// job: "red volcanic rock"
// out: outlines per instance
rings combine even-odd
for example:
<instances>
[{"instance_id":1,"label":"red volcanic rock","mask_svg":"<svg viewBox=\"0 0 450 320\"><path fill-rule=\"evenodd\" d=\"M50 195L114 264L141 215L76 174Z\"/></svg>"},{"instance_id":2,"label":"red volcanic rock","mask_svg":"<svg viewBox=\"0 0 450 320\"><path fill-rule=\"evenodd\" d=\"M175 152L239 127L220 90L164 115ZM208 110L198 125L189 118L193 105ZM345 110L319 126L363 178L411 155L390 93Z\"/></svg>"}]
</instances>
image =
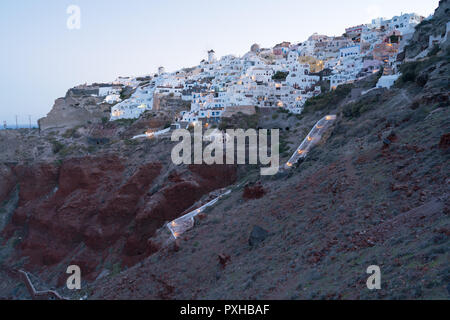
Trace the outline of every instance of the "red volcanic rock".
<instances>
[{"instance_id":1,"label":"red volcanic rock","mask_svg":"<svg viewBox=\"0 0 450 320\"><path fill-rule=\"evenodd\" d=\"M151 234L165 222L177 218L179 214L189 208L194 203L200 199L203 194L200 186L197 182L194 181L190 182L181 182L165 188L150 198L141 211L137 214L136 218L137 230L139 231L148 230Z\"/></svg>"},{"instance_id":2,"label":"red volcanic rock","mask_svg":"<svg viewBox=\"0 0 450 320\"><path fill-rule=\"evenodd\" d=\"M122 186L114 193L110 201L100 210L100 218L104 224L109 224L114 223L121 219L128 221L135 216L139 203L140 198L147 193L153 182L159 175L162 168L161 164L152 164L147 164L138 169L136 173Z\"/></svg>"},{"instance_id":3,"label":"red volcanic rock","mask_svg":"<svg viewBox=\"0 0 450 320\"><path fill-rule=\"evenodd\" d=\"M112 156L110 157L103 157L93 158L89 157L83 158L76 158L65 161L62 166L59 181L58 197L68 196L71 192L79 190L88 191L111 191L115 187L109 183L119 183L121 180L124 167L122 160L117 157Z\"/></svg>"},{"instance_id":4,"label":"red volcanic rock","mask_svg":"<svg viewBox=\"0 0 450 320\"><path fill-rule=\"evenodd\" d=\"M222 268L225 268L228 263L229 263L231 259L229 255L223 254L219 254L218 256L219 262Z\"/></svg>"},{"instance_id":5,"label":"red volcanic rock","mask_svg":"<svg viewBox=\"0 0 450 320\"><path fill-rule=\"evenodd\" d=\"M101 262L102 256L98 254L98 252L88 249L82 251L79 255L71 259L68 265L76 265L80 267L82 279L90 281L95 280L100 271L96 271L97 265ZM66 274L66 278L70 275Z\"/></svg>"},{"instance_id":6,"label":"red volcanic rock","mask_svg":"<svg viewBox=\"0 0 450 320\"><path fill-rule=\"evenodd\" d=\"M3 235L11 236L17 231L24 236L16 254L28 257L28 268L63 268L63 261L79 265L87 278L94 278L100 262L108 259L131 266L160 249L149 240L157 229L163 226L165 222L176 218L206 194L214 190L227 186L236 180L236 171L234 166L214 166L198 165L180 168L167 179L157 183L165 183L155 188L155 182L165 168L159 163L143 164L130 174L130 168L126 170L125 160L114 156L67 159L60 167L49 164L39 164L28 167L24 165L18 166L14 169L18 179L20 189L19 206L13 215L12 222L8 227L8 233ZM158 190L150 195L151 189Z\"/></svg>"},{"instance_id":7,"label":"red volcanic rock","mask_svg":"<svg viewBox=\"0 0 450 320\"><path fill-rule=\"evenodd\" d=\"M17 182L13 172L8 166L4 165L0 165L0 204L5 200L6 200L9 195L16 184Z\"/></svg>"},{"instance_id":8,"label":"red volcanic rock","mask_svg":"<svg viewBox=\"0 0 450 320\"><path fill-rule=\"evenodd\" d=\"M260 183L259 183L254 186L249 186L247 185L244 189L243 194L243 198L246 199L257 199L261 198L265 195L266 191L265 190Z\"/></svg>"},{"instance_id":9,"label":"red volcanic rock","mask_svg":"<svg viewBox=\"0 0 450 320\"><path fill-rule=\"evenodd\" d=\"M440 139L439 148L444 150L449 148L450 146L450 133L445 133L447 134L442 135Z\"/></svg>"},{"instance_id":10,"label":"red volcanic rock","mask_svg":"<svg viewBox=\"0 0 450 320\"><path fill-rule=\"evenodd\" d=\"M168 180L172 182L176 182L175 183L184 181L180 175L179 173L174 171L175 172L171 172L168 177Z\"/></svg>"},{"instance_id":11,"label":"red volcanic rock","mask_svg":"<svg viewBox=\"0 0 450 320\"><path fill-rule=\"evenodd\" d=\"M146 252L147 243L145 240L141 238L137 235L134 234L129 237L128 238L125 244L124 249L124 254L130 256L137 256L142 255Z\"/></svg>"},{"instance_id":12,"label":"red volcanic rock","mask_svg":"<svg viewBox=\"0 0 450 320\"><path fill-rule=\"evenodd\" d=\"M202 186L204 182L206 183L205 187L212 187L211 191L212 190L229 185L236 181L237 177L236 167L231 165L189 165L189 169L192 173L196 174L198 178L196 180L201 177Z\"/></svg>"},{"instance_id":13,"label":"red volcanic rock","mask_svg":"<svg viewBox=\"0 0 450 320\"><path fill-rule=\"evenodd\" d=\"M37 164L29 166L23 164L15 166L14 171L20 185L19 206L24 204L29 201L42 197L52 192L56 188L58 179L58 167L53 164L44 163L42 164Z\"/></svg>"}]
</instances>

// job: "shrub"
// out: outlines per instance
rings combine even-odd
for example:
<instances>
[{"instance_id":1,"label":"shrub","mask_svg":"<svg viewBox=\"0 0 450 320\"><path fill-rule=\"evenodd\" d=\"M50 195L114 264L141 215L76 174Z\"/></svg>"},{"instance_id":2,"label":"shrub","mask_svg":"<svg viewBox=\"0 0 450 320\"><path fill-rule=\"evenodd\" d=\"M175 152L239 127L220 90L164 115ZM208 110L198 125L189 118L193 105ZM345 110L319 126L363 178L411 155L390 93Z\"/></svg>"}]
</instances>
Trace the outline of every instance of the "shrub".
<instances>
[{"instance_id":1,"label":"shrub","mask_svg":"<svg viewBox=\"0 0 450 320\"><path fill-rule=\"evenodd\" d=\"M285 81L289 73L290 72L285 72L279 71L277 72L276 72L272 78L273 80L284 81Z\"/></svg>"},{"instance_id":2,"label":"shrub","mask_svg":"<svg viewBox=\"0 0 450 320\"><path fill-rule=\"evenodd\" d=\"M377 95L362 99L356 102L345 105L343 109L343 115L348 118L356 118L360 116L362 114L370 110L375 108L375 106L379 103L381 99L381 95L377 94Z\"/></svg>"},{"instance_id":3,"label":"shrub","mask_svg":"<svg viewBox=\"0 0 450 320\"><path fill-rule=\"evenodd\" d=\"M402 74L400 78L401 82L404 83L410 82L414 82L417 76L417 68L419 64L418 62L407 62L409 63L405 63L400 66L400 71Z\"/></svg>"},{"instance_id":4,"label":"shrub","mask_svg":"<svg viewBox=\"0 0 450 320\"><path fill-rule=\"evenodd\" d=\"M304 114L318 111L325 111L333 107L336 107L350 92L353 86L354 85L348 84L338 86L334 91L326 92L321 94L306 101L304 108Z\"/></svg>"},{"instance_id":5,"label":"shrub","mask_svg":"<svg viewBox=\"0 0 450 320\"><path fill-rule=\"evenodd\" d=\"M52 150L54 154L56 154L60 152L64 147L64 144L63 144L56 140L53 140L51 141L52 145Z\"/></svg>"},{"instance_id":6,"label":"shrub","mask_svg":"<svg viewBox=\"0 0 450 320\"><path fill-rule=\"evenodd\" d=\"M63 135L62 133L62 137L66 138L67 139L73 137L73 136L76 131L77 130L73 128L71 129L66 130L66 131Z\"/></svg>"},{"instance_id":7,"label":"shrub","mask_svg":"<svg viewBox=\"0 0 450 320\"><path fill-rule=\"evenodd\" d=\"M136 140L126 139L124 141L125 145L132 146L138 145L140 143Z\"/></svg>"}]
</instances>

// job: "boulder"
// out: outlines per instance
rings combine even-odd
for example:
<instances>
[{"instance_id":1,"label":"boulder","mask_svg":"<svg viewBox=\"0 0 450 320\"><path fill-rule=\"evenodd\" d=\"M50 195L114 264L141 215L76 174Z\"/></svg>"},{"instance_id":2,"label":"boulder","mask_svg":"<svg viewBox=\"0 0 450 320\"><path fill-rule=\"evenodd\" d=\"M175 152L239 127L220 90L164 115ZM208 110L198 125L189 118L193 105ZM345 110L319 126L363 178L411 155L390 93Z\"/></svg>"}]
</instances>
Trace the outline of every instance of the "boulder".
<instances>
[{"instance_id":1,"label":"boulder","mask_svg":"<svg viewBox=\"0 0 450 320\"><path fill-rule=\"evenodd\" d=\"M262 242L268 237L269 233L268 231L258 226L254 226L252 231L250 235L249 241L249 245L251 246L255 246Z\"/></svg>"}]
</instances>

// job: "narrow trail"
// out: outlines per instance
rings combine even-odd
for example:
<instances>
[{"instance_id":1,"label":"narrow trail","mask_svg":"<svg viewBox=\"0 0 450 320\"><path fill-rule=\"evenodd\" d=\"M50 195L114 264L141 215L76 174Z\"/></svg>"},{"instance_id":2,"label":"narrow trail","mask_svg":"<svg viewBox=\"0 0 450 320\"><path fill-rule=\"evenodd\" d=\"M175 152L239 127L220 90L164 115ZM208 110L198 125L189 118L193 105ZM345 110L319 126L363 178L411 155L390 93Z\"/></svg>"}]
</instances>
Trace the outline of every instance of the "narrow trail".
<instances>
[{"instance_id":1,"label":"narrow trail","mask_svg":"<svg viewBox=\"0 0 450 320\"><path fill-rule=\"evenodd\" d=\"M3 271L4 271L12 278L23 281L30 295L33 300L68 300L63 297L57 292L53 290L45 290L41 291L36 289L31 280L28 273L26 271L13 269L3 265L1 267Z\"/></svg>"},{"instance_id":2,"label":"narrow trail","mask_svg":"<svg viewBox=\"0 0 450 320\"><path fill-rule=\"evenodd\" d=\"M68 299L64 298L55 291L54 290L50 290L40 291L36 290L27 272L23 271L24 270L19 270L18 272L20 277L25 284L33 300L66 300Z\"/></svg>"}]
</instances>

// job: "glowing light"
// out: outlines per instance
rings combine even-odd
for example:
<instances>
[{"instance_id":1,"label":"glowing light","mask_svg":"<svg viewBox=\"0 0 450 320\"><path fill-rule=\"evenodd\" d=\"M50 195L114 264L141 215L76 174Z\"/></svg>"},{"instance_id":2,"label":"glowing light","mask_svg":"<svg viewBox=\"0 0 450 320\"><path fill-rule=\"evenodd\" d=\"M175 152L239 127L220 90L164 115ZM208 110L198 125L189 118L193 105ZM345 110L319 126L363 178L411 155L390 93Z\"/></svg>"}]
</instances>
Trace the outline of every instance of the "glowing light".
<instances>
[{"instance_id":1,"label":"glowing light","mask_svg":"<svg viewBox=\"0 0 450 320\"><path fill-rule=\"evenodd\" d=\"M146 137L153 137L154 136L154 132L151 130L147 130L145 134L148 136Z\"/></svg>"},{"instance_id":2,"label":"glowing light","mask_svg":"<svg viewBox=\"0 0 450 320\"><path fill-rule=\"evenodd\" d=\"M288 162L286 165L289 167L292 167L292 163Z\"/></svg>"},{"instance_id":3,"label":"glowing light","mask_svg":"<svg viewBox=\"0 0 450 320\"><path fill-rule=\"evenodd\" d=\"M312 141L314 139L312 137L308 136L307 139L308 141Z\"/></svg>"},{"instance_id":4,"label":"glowing light","mask_svg":"<svg viewBox=\"0 0 450 320\"><path fill-rule=\"evenodd\" d=\"M306 150L298 150L298 154L303 154L305 151Z\"/></svg>"},{"instance_id":5,"label":"glowing light","mask_svg":"<svg viewBox=\"0 0 450 320\"><path fill-rule=\"evenodd\" d=\"M317 125L317 127L316 125L317 129L322 129L323 127L324 126Z\"/></svg>"},{"instance_id":6,"label":"glowing light","mask_svg":"<svg viewBox=\"0 0 450 320\"><path fill-rule=\"evenodd\" d=\"M115 117L118 117L122 115L123 113L123 111L122 111L117 110L113 111L112 115Z\"/></svg>"}]
</instances>

